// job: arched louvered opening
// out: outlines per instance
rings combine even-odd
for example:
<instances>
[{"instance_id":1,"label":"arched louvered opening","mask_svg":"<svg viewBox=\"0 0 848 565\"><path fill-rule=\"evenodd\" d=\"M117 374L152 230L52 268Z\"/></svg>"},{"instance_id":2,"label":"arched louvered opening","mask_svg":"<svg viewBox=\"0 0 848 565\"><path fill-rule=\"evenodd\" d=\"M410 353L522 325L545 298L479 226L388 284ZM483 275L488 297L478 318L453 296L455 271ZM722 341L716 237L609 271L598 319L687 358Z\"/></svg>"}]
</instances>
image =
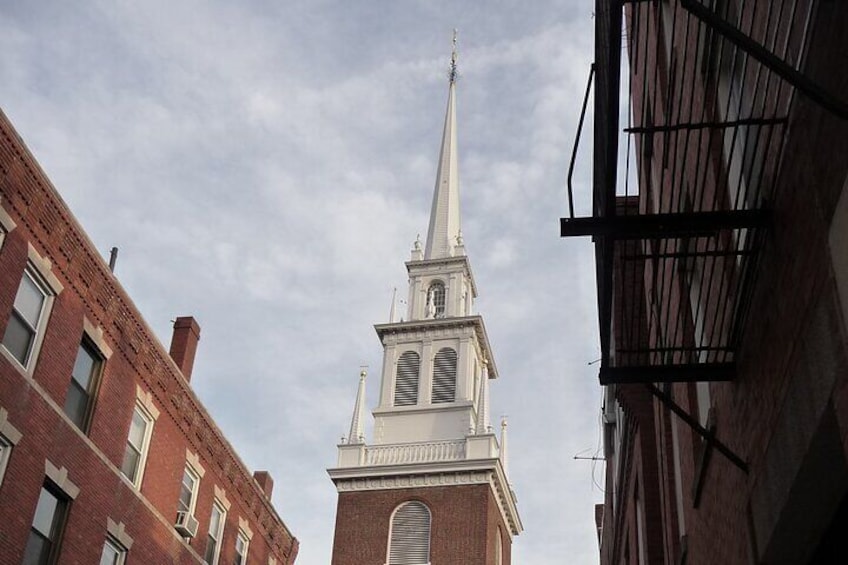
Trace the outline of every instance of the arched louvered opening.
<instances>
[{"instance_id":1,"label":"arched louvered opening","mask_svg":"<svg viewBox=\"0 0 848 565\"><path fill-rule=\"evenodd\" d=\"M406 351L400 357L397 364L397 370L395 386L394 406L408 406L417 404L418 394L420 357L415 351Z\"/></svg>"},{"instance_id":2,"label":"arched louvered opening","mask_svg":"<svg viewBox=\"0 0 848 565\"><path fill-rule=\"evenodd\" d=\"M445 317L445 306L446 298L445 285L441 282L438 281L431 284L428 290L427 299L427 305L428 313L432 313L434 318L441 318Z\"/></svg>"},{"instance_id":3,"label":"arched louvered opening","mask_svg":"<svg viewBox=\"0 0 848 565\"><path fill-rule=\"evenodd\" d=\"M390 532L388 565L425 565L429 563L430 536L430 512L426 505L417 501L409 501L398 506L391 519Z\"/></svg>"},{"instance_id":4,"label":"arched louvered opening","mask_svg":"<svg viewBox=\"0 0 848 565\"><path fill-rule=\"evenodd\" d=\"M434 360L434 368L432 388L432 404L455 402L457 365L457 355L456 351L450 348L442 348L437 353Z\"/></svg>"}]
</instances>

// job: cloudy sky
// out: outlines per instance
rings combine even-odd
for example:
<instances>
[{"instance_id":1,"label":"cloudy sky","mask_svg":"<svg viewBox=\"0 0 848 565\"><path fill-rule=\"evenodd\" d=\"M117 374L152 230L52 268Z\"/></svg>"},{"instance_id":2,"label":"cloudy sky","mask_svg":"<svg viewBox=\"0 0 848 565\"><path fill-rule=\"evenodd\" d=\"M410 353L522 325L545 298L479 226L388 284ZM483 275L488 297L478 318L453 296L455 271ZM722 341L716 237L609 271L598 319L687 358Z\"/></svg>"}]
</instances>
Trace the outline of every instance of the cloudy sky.
<instances>
[{"instance_id":1,"label":"cloudy sky","mask_svg":"<svg viewBox=\"0 0 848 565\"><path fill-rule=\"evenodd\" d=\"M101 252L120 247L116 274L164 345L170 343L170 320L179 315L195 315L203 329L192 385L250 469L269 469L276 481L274 504L301 543L300 565L325 565L330 561L336 493L324 469L335 464L337 439L348 429L361 363L371 365L367 404L376 405L382 349L371 325L387 321L393 287L406 288L405 262L417 234L425 235L447 93L447 66L452 28L460 29L458 116L463 233L480 293L476 308L484 317L502 378L491 386L493 416L510 415L510 470L526 532L514 541L513 564L597 563L592 506L603 498L590 462L572 458L597 450L600 392L594 360L599 358L591 242L558 238L558 219L567 213L565 177L591 57L592 3L588 0L487 1L215 0L6 0L0 13L0 104ZM576 176L578 208L588 212L589 150L586 144Z\"/></svg>"}]
</instances>

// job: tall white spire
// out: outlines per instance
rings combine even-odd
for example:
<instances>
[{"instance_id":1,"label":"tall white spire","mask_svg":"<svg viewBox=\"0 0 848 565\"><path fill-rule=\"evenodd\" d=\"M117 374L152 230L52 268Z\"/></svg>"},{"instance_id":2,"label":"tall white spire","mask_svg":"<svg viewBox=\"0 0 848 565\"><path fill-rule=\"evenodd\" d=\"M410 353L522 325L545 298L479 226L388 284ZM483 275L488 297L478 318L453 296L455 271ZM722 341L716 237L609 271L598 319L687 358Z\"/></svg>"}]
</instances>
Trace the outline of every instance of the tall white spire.
<instances>
[{"instance_id":1,"label":"tall white spire","mask_svg":"<svg viewBox=\"0 0 848 565\"><path fill-rule=\"evenodd\" d=\"M367 375L366 367L362 367L360 373L360 377L357 395L348 438L348 444L361 444L365 442L363 427L363 414L365 402L365 382Z\"/></svg>"},{"instance_id":2,"label":"tall white spire","mask_svg":"<svg viewBox=\"0 0 848 565\"><path fill-rule=\"evenodd\" d=\"M438 167L424 257L426 260L453 256L454 247L460 234L459 186L456 131L455 86L457 75L457 52L456 47L457 33L454 29L453 46L449 77L449 94Z\"/></svg>"}]
</instances>

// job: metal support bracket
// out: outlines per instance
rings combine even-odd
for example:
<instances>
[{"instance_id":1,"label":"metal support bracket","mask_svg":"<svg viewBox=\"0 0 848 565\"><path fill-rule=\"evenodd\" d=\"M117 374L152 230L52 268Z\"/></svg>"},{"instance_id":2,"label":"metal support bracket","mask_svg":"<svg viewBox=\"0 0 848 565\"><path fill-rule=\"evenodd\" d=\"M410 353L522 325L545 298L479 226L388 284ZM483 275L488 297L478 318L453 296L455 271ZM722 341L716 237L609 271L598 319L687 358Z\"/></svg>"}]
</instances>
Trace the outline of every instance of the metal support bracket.
<instances>
[{"instance_id":1,"label":"metal support bracket","mask_svg":"<svg viewBox=\"0 0 848 565\"><path fill-rule=\"evenodd\" d=\"M713 447L723 455L733 464L746 474L749 474L749 468L746 462L737 455L715 436L715 429L711 430L704 427L694 418L681 407L667 394L651 383L645 383L645 385L652 394L705 440L705 449Z\"/></svg>"}]
</instances>

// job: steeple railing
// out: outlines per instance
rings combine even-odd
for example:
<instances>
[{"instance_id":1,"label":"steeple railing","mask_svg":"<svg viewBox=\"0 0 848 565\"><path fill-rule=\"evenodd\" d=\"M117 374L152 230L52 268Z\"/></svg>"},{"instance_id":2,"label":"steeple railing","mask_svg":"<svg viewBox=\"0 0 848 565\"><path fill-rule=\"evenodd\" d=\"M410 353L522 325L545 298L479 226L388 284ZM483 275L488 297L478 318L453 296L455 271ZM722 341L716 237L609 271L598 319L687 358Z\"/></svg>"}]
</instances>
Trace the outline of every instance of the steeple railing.
<instances>
[{"instance_id":1,"label":"steeple railing","mask_svg":"<svg viewBox=\"0 0 848 565\"><path fill-rule=\"evenodd\" d=\"M466 440L458 440L440 441L410 444L397 444L373 446L366 447L365 454L365 465L369 466L376 465L385 465L455 461L466 459Z\"/></svg>"}]
</instances>

